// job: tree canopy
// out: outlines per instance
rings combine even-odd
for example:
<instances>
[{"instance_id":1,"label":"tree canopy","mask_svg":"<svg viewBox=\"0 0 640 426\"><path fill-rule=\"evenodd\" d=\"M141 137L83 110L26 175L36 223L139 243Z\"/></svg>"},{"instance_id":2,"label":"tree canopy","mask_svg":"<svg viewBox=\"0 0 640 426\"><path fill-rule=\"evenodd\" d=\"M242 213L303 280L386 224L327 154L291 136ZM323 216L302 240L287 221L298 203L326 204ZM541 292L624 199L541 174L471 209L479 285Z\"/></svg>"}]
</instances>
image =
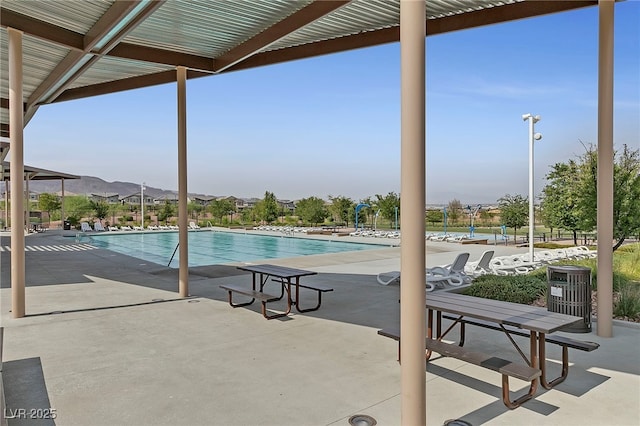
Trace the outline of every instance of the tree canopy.
<instances>
[{"instance_id":1,"label":"tree canopy","mask_svg":"<svg viewBox=\"0 0 640 426\"><path fill-rule=\"evenodd\" d=\"M300 219L304 222L313 224L314 226L324 221L328 214L324 201L324 200L313 196L300 200L296 205L296 213Z\"/></svg>"},{"instance_id":2,"label":"tree canopy","mask_svg":"<svg viewBox=\"0 0 640 426\"><path fill-rule=\"evenodd\" d=\"M545 225L574 231L574 243L576 243L576 231L590 232L596 229L597 223L597 166L598 160L597 151L592 145L585 146L585 153L574 160L570 160L566 163L555 164L547 177L548 184L543 190L542 208ZM613 249L615 250L630 236L640 232L640 150L631 150L627 145L623 145L622 150L614 154L613 218L615 243Z\"/></svg>"},{"instance_id":3,"label":"tree canopy","mask_svg":"<svg viewBox=\"0 0 640 426\"><path fill-rule=\"evenodd\" d=\"M506 226L514 229L514 240L517 233L517 229L518 229L528 224L529 213L528 210L528 199L520 195L513 195L507 194L498 200L498 201L501 212L501 222Z\"/></svg>"}]
</instances>

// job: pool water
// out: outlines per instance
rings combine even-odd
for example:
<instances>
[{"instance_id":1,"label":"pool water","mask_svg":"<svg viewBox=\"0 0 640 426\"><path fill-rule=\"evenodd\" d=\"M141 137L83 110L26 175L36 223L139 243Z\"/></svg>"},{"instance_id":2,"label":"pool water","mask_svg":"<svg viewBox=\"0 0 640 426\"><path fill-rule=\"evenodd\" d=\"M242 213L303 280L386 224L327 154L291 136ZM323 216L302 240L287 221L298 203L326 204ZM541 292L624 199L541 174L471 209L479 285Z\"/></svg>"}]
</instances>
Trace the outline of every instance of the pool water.
<instances>
[{"instance_id":1,"label":"pool water","mask_svg":"<svg viewBox=\"0 0 640 426\"><path fill-rule=\"evenodd\" d=\"M308 255L367 250L383 247L381 245L344 242L295 237L268 236L242 233L201 231L188 233L189 249L189 267L242 262L250 262L263 259L285 258ZM178 232L143 233L119 234L114 235L104 234L91 236L91 243L96 246L165 266L179 267L179 249L169 265L170 260L178 243Z\"/></svg>"}]
</instances>

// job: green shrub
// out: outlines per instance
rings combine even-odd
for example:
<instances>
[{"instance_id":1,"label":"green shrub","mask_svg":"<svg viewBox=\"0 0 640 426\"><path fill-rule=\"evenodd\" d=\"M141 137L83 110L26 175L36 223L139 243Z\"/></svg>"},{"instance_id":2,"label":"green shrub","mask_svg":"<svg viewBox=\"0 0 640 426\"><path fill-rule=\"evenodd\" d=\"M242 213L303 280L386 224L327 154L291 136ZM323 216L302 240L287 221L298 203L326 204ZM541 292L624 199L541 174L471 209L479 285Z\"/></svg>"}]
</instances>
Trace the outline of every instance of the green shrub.
<instances>
[{"instance_id":1,"label":"green shrub","mask_svg":"<svg viewBox=\"0 0 640 426\"><path fill-rule=\"evenodd\" d=\"M618 301L615 303L613 312L615 316L632 318L636 319L640 319L640 286L633 283L630 283L621 287Z\"/></svg>"},{"instance_id":2,"label":"green shrub","mask_svg":"<svg viewBox=\"0 0 640 426\"><path fill-rule=\"evenodd\" d=\"M546 279L540 279L539 277L530 275L507 276L485 275L475 279L472 285L465 289L464 294L478 297L524 304L531 304L541 296L546 290Z\"/></svg>"}]
</instances>

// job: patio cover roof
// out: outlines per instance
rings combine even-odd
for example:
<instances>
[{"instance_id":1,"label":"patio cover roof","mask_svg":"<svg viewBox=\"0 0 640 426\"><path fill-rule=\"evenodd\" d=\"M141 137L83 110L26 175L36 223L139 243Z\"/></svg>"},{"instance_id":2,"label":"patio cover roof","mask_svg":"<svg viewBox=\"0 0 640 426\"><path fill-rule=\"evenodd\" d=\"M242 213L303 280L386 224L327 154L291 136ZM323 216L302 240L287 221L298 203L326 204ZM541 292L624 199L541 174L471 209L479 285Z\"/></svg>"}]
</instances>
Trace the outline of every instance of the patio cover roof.
<instances>
[{"instance_id":1,"label":"patio cover roof","mask_svg":"<svg viewBox=\"0 0 640 426\"><path fill-rule=\"evenodd\" d=\"M9 137L8 62L8 45L7 26L23 32L23 97L26 126L40 105L172 82L176 80L175 66L186 66L188 79L399 41L400 0L262 0L216 1L150 0L118 1L85 0L80 8L78 2L3 0L0 9L0 57L0 136ZM426 4L427 35L431 35L595 5L596 1L450 0L428 0Z\"/></svg>"},{"instance_id":2,"label":"patio cover roof","mask_svg":"<svg viewBox=\"0 0 640 426\"><path fill-rule=\"evenodd\" d=\"M38 168L25 165L24 168L24 176L30 180L50 180L73 179L80 179L80 176L58 172ZM10 144L5 142L0 142L0 181L6 181L10 180L10 162L4 161L8 152Z\"/></svg>"}]
</instances>

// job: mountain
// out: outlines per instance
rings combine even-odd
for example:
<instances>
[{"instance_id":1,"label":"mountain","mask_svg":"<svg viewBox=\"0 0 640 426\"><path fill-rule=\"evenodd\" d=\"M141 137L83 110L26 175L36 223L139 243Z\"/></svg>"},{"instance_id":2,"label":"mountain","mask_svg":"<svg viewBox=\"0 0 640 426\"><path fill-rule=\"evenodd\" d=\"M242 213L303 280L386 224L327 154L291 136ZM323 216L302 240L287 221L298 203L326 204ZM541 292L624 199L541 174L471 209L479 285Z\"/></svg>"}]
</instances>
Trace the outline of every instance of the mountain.
<instances>
[{"instance_id":1,"label":"mountain","mask_svg":"<svg viewBox=\"0 0 640 426\"><path fill-rule=\"evenodd\" d=\"M77 194L81 195L117 193L121 197L132 195L140 192L140 184L128 182L122 182L118 181L112 182L108 182L96 177L82 175L80 179L76 179L64 180L65 195ZM29 190L38 193L56 193L61 191L61 182L56 180L48 181L29 181ZM177 194L177 191L164 190L164 189L145 186L145 195L156 197L172 195Z\"/></svg>"}]
</instances>

